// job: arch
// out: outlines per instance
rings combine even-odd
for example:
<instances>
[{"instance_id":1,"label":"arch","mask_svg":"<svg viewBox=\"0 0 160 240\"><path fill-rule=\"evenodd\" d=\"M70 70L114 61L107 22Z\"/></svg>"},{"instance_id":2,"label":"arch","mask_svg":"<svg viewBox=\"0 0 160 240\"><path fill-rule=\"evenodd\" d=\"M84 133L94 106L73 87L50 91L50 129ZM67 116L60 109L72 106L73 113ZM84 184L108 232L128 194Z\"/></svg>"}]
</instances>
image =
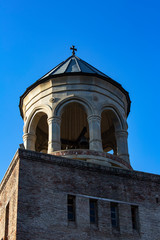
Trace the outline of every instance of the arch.
<instances>
[{"instance_id":1,"label":"arch","mask_svg":"<svg viewBox=\"0 0 160 240\"><path fill-rule=\"evenodd\" d=\"M129 162L128 148L127 137L128 136L127 131L128 126L126 121L122 115L115 107L111 106L103 106L102 108L101 117L102 115L101 124L101 131L103 150L107 152L110 152L108 151L113 150L113 154L118 156L128 162Z\"/></svg>"},{"instance_id":2,"label":"arch","mask_svg":"<svg viewBox=\"0 0 160 240\"><path fill-rule=\"evenodd\" d=\"M38 152L42 152L47 153L48 149L48 140L49 128L48 126L47 115L44 113L41 112L35 116L36 122L35 120L35 125L32 126L34 131L35 131L36 138L35 145L35 150Z\"/></svg>"},{"instance_id":3,"label":"arch","mask_svg":"<svg viewBox=\"0 0 160 240\"><path fill-rule=\"evenodd\" d=\"M40 114L41 114L41 116L44 114L46 114L49 119L52 115L52 110L50 106L46 105L42 105L42 106L34 108L32 112L30 114L25 124L24 129L24 134L27 133L32 133L32 130L33 122L35 122L35 125L38 120L37 116L35 115ZM36 116L36 120L35 118Z\"/></svg>"},{"instance_id":4,"label":"arch","mask_svg":"<svg viewBox=\"0 0 160 240\"><path fill-rule=\"evenodd\" d=\"M127 123L122 116L120 112L115 106L111 105L102 105L100 113L102 115L103 112L108 110L112 111L114 115L114 120L113 118L115 130L118 131L124 129L122 130L127 130L128 126Z\"/></svg>"},{"instance_id":5,"label":"arch","mask_svg":"<svg viewBox=\"0 0 160 240\"><path fill-rule=\"evenodd\" d=\"M60 101L57 105L54 110L54 116L56 116L61 117L63 113L64 109L64 108L67 104L75 102L75 103L79 103L83 108L85 111L87 115L88 116L92 114L93 114L94 110L93 110L94 108L87 100L76 96L72 96L68 97Z\"/></svg>"},{"instance_id":6,"label":"arch","mask_svg":"<svg viewBox=\"0 0 160 240\"><path fill-rule=\"evenodd\" d=\"M117 155L117 146L116 131L120 131L123 129L124 125L124 124L123 120L121 116L113 106L102 106L101 111L101 130L102 146L104 151L107 152L113 151L113 155Z\"/></svg>"},{"instance_id":7,"label":"arch","mask_svg":"<svg viewBox=\"0 0 160 240\"><path fill-rule=\"evenodd\" d=\"M38 152L42 152L47 153L48 149L48 132L49 134L48 128L48 124L47 120L48 116L45 112L40 109L36 111L35 111L31 118L30 119L28 126L26 142L25 144L29 150L34 150ZM29 140L30 136L32 136L31 139L30 138ZM31 142L30 143L30 144L27 143ZM25 137L25 134L24 135Z\"/></svg>"},{"instance_id":8,"label":"arch","mask_svg":"<svg viewBox=\"0 0 160 240\"><path fill-rule=\"evenodd\" d=\"M61 118L61 148L62 150L69 149L89 149L89 129L87 117L87 113L86 113L84 108L79 102L75 101L70 101L70 102L66 104L61 112L62 113Z\"/></svg>"}]
</instances>

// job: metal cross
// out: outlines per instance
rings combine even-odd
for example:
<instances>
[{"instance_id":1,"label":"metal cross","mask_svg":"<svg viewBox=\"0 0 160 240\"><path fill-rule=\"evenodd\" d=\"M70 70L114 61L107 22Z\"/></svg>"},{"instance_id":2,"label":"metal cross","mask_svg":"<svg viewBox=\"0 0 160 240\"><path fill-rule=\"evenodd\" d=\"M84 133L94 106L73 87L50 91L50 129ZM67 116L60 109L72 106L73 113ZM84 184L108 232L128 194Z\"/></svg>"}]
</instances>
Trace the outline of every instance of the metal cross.
<instances>
[{"instance_id":1,"label":"metal cross","mask_svg":"<svg viewBox=\"0 0 160 240\"><path fill-rule=\"evenodd\" d=\"M70 50L72 50L72 55L75 55L75 51L77 51L77 50L73 44L71 48L70 46Z\"/></svg>"}]
</instances>

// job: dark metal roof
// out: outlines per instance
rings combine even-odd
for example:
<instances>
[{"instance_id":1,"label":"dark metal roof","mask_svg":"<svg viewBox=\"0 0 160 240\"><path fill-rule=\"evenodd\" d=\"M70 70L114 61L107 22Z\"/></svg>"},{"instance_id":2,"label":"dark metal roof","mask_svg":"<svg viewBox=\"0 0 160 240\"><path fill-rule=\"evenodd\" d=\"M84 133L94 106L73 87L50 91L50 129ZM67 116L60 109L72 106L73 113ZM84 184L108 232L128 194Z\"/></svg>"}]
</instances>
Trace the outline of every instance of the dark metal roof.
<instances>
[{"instance_id":1,"label":"dark metal roof","mask_svg":"<svg viewBox=\"0 0 160 240\"><path fill-rule=\"evenodd\" d=\"M41 80L49 76L53 76L58 74L73 73L84 73L97 74L108 78L108 76L98 70L89 64L78 57L74 55L73 55L69 57L69 58L62 62L57 66L50 71L41 78L38 80Z\"/></svg>"},{"instance_id":2,"label":"dark metal roof","mask_svg":"<svg viewBox=\"0 0 160 240\"><path fill-rule=\"evenodd\" d=\"M130 110L130 106L131 102L130 99L129 94L119 83L114 80L97 69L78 57L74 55L72 55L64 61L62 62L51 70L49 72L39 79L37 81L27 88L23 95L20 98L19 109L20 107L21 116L23 117L22 109L23 101L24 97L33 89L40 84L52 78L56 78L58 77L71 75L70 76L78 75L91 76L95 76L104 80L112 84L118 88L125 94L128 104L127 111L127 115L129 114Z\"/></svg>"}]
</instances>

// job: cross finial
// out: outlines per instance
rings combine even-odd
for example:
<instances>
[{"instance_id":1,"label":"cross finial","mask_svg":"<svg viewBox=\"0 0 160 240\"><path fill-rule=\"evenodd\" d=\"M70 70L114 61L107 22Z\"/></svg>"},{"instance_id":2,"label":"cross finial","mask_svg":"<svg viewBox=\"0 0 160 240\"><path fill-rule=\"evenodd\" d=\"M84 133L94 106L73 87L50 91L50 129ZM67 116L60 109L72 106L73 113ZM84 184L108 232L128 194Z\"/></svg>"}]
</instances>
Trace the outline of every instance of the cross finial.
<instances>
[{"instance_id":1,"label":"cross finial","mask_svg":"<svg viewBox=\"0 0 160 240\"><path fill-rule=\"evenodd\" d=\"M70 50L72 50L72 55L75 55L75 51L77 51L77 50L73 44L71 48L70 46Z\"/></svg>"}]
</instances>

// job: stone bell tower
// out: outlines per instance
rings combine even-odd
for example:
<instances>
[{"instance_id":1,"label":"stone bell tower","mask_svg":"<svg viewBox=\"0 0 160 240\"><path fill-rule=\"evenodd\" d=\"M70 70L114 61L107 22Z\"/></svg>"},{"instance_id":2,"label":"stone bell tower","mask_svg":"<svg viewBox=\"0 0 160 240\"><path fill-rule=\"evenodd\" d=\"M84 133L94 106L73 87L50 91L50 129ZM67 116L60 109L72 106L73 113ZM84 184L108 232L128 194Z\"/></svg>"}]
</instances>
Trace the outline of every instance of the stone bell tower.
<instances>
[{"instance_id":1,"label":"stone bell tower","mask_svg":"<svg viewBox=\"0 0 160 240\"><path fill-rule=\"evenodd\" d=\"M76 48L72 46L72 55L30 86L20 98L20 109L21 115L24 120L24 148L18 149L0 185L0 239L5 240L86 240L160 240L160 190L159 186L160 176L141 172L134 171L130 165L127 139L128 135L127 128L127 117L130 111L130 100L128 92L118 83L75 55Z\"/></svg>"},{"instance_id":2,"label":"stone bell tower","mask_svg":"<svg viewBox=\"0 0 160 240\"><path fill-rule=\"evenodd\" d=\"M96 163L101 165L112 166L129 169L131 168L129 159L127 137L128 137L127 126L127 119L130 109L130 99L128 94L121 85L86 62L75 55L76 50L73 45L72 50L72 55L49 72L37 81L27 89L20 99L20 108L21 114L24 120L24 133L23 137L25 149L76 159L80 159L89 162Z\"/></svg>"}]
</instances>

